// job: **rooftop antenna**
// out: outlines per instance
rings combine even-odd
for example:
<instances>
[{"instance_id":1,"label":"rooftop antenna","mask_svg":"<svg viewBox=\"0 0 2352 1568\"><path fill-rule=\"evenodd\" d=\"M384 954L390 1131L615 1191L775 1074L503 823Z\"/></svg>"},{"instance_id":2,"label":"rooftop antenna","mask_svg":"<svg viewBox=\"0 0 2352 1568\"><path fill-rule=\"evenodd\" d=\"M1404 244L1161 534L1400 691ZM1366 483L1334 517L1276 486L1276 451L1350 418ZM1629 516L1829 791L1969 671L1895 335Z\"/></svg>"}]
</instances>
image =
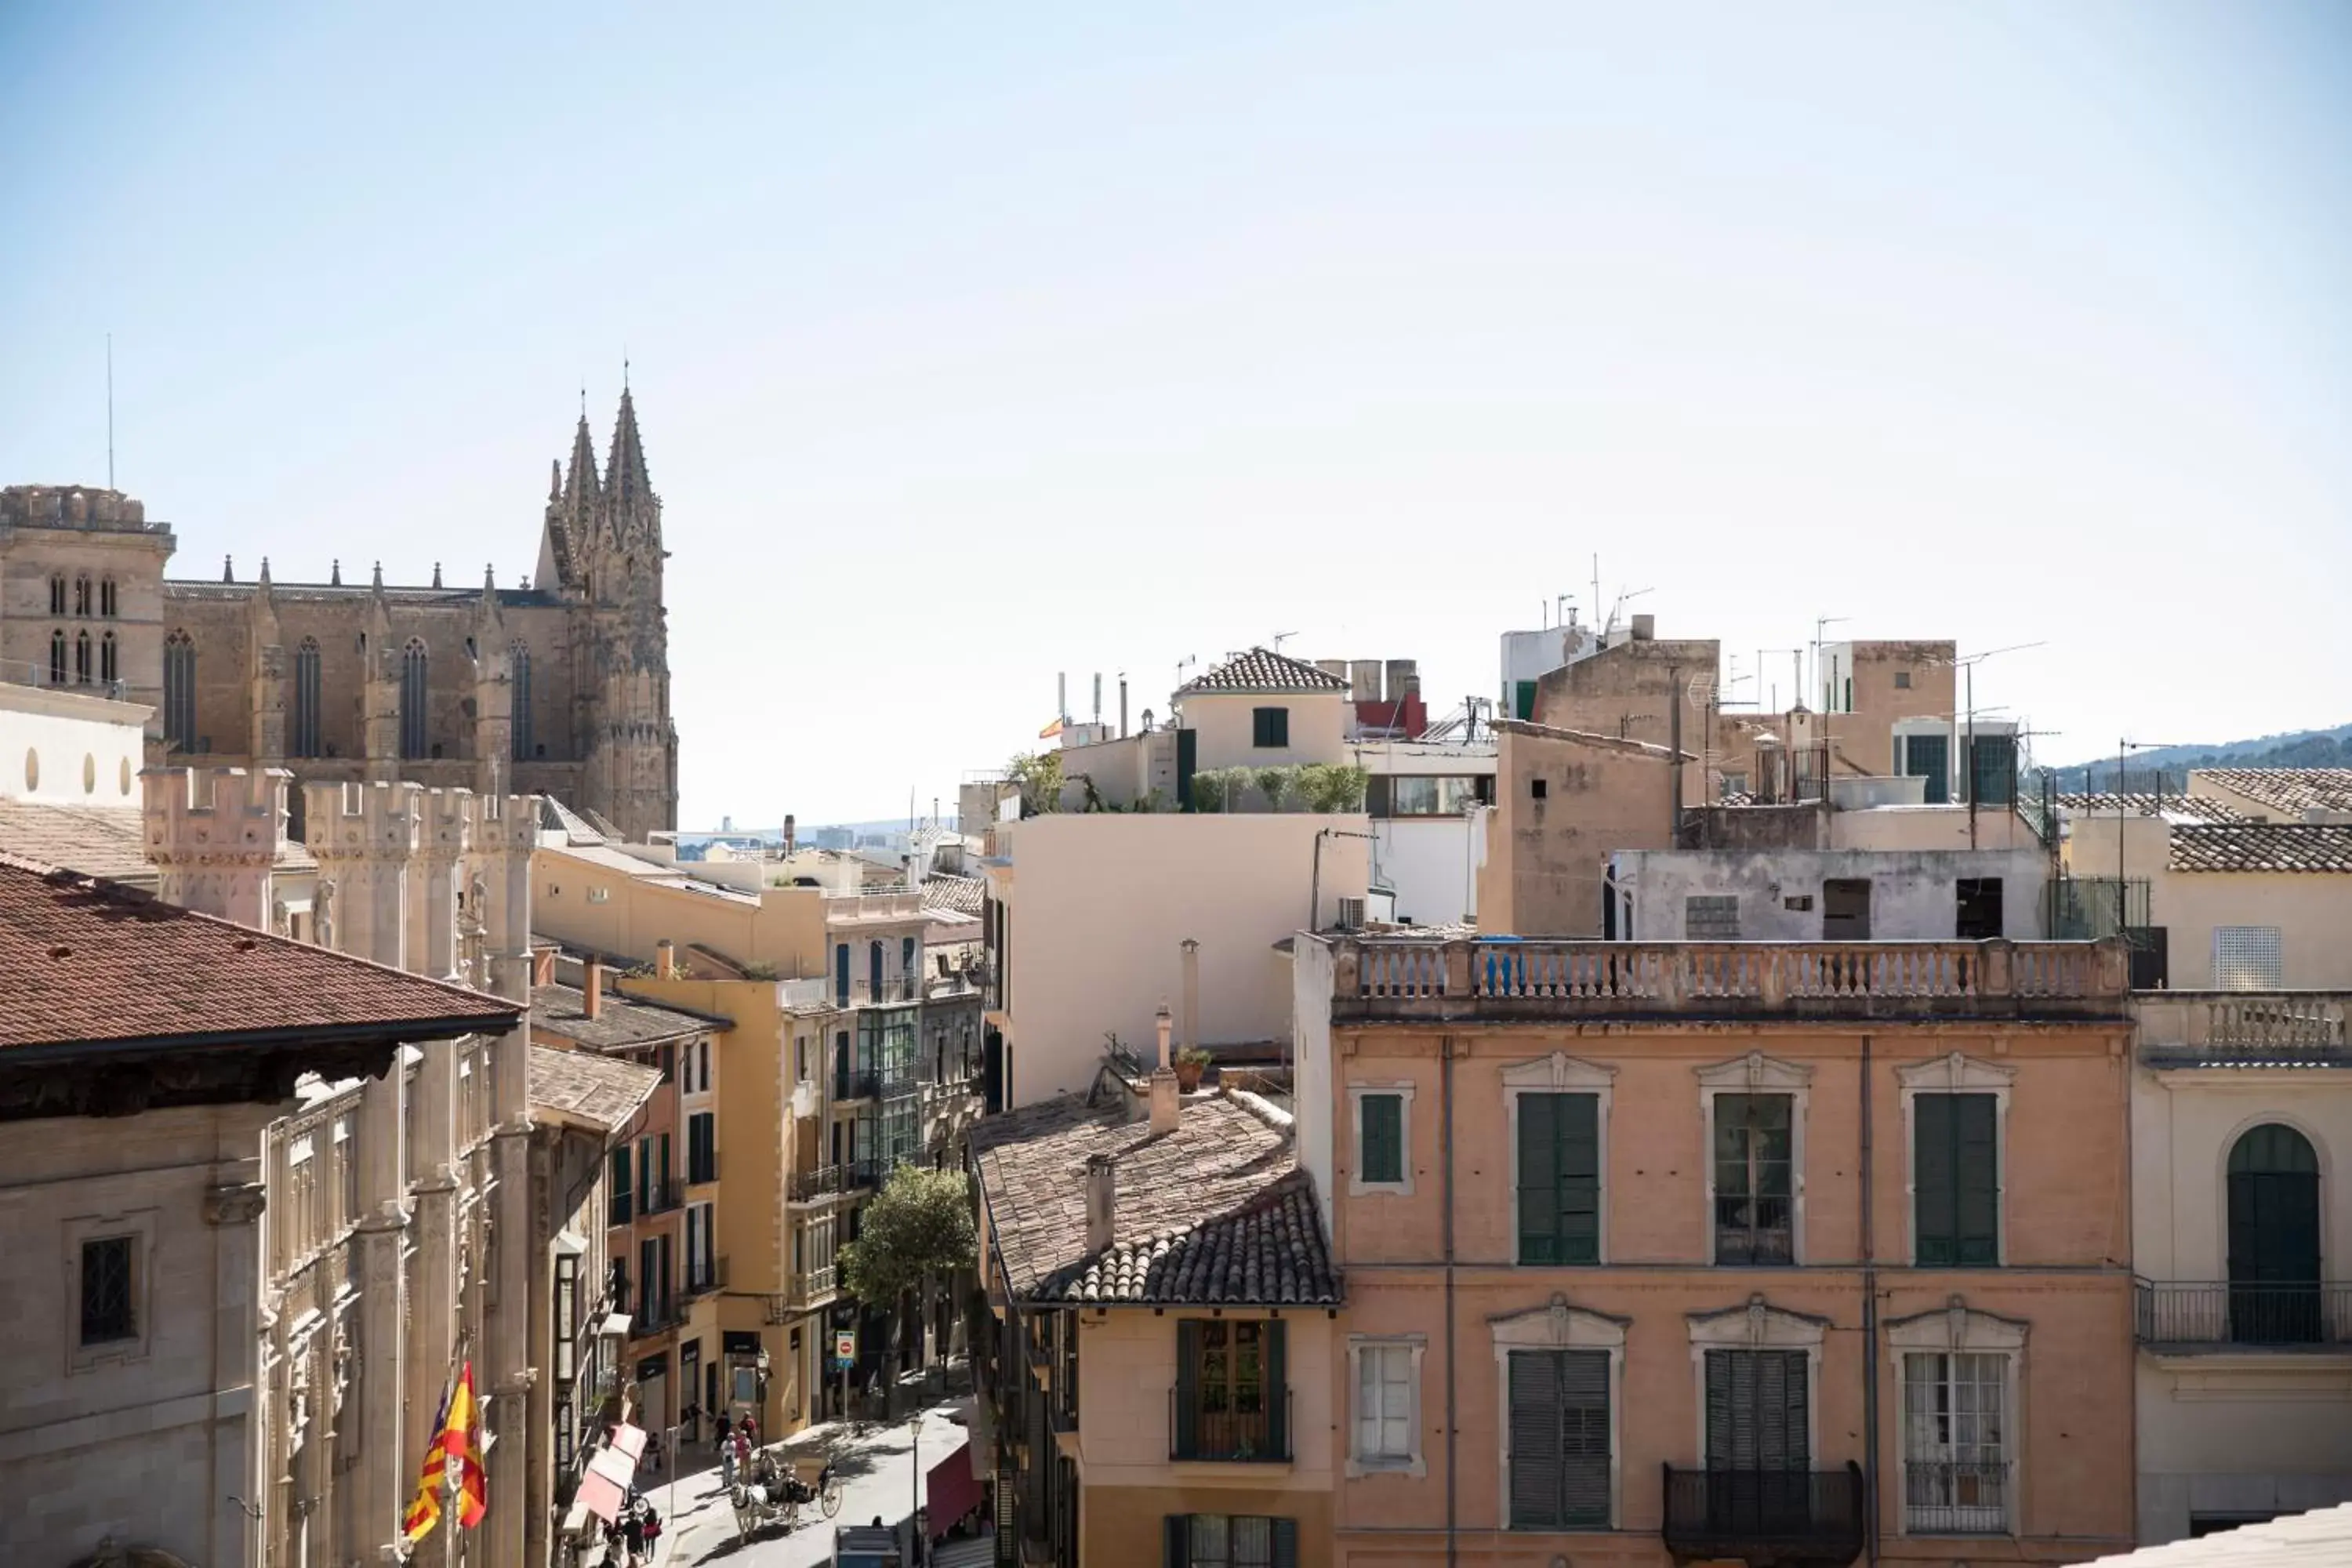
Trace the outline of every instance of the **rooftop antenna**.
<instances>
[{"instance_id":1,"label":"rooftop antenna","mask_svg":"<svg viewBox=\"0 0 2352 1568\"><path fill-rule=\"evenodd\" d=\"M1272 640L1273 652L1280 653L1283 641L1298 634L1295 631L1274 634Z\"/></svg>"},{"instance_id":2,"label":"rooftop antenna","mask_svg":"<svg viewBox=\"0 0 2352 1568\"><path fill-rule=\"evenodd\" d=\"M111 491L116 487L115 473L113 402L111 351L111 331L106 334L107 409L107 437L108 488Z\"/></svg>"}]
</instances>

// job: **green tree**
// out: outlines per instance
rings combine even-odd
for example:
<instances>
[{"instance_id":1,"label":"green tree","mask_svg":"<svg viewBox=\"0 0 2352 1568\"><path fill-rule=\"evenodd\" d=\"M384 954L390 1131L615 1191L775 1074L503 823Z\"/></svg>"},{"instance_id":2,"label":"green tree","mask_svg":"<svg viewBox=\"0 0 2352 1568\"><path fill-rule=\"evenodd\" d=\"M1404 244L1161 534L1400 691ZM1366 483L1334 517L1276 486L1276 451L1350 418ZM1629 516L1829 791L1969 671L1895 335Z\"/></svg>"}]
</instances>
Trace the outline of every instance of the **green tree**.
<instances>
[{"instance_id":1,"label":"green tree","mask_svg":"<svg viewBox=\"0 0 2352 1568\"><path fill-rule=\"evenodd\" d=\"M909 1358L917 1325L928 1317L938 1284L971 1271L976 1267L976 1234L970 1184L961 1171L937 1171L917 1165L898 1166L860 1214L858 1239L838 1247L840 1286L862 1304L891 1312L902 1363Z\"/></svg>"},{"instance_id":2,"label":"green tree","mask_svg":"<svg viewBox=\"0 0 2352 1568\"><path fill-rule=\"evenodd\" d=\"M1005 776L1019 786L1024 817L1059 811L1064 777L1063 760L1058 750L1016 755L1005 766Z\"/></svg>"}]
</instances>

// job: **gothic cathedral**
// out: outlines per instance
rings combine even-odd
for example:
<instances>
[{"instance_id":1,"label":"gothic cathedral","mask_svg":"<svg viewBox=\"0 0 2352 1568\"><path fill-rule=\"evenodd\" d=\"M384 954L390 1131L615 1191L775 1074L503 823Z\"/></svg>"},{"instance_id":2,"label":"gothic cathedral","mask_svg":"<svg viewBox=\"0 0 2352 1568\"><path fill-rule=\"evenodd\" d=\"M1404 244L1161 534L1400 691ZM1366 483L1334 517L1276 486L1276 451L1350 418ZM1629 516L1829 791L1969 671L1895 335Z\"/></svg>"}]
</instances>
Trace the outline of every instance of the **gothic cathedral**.
<instances>
[{"instance_id":1,"label":"gothic cathedral","mask_svg":"<svg viewBox=\"0 0 2352 1568\"><path fill-rule=\"evenodd\" d=\"M367 583L345 584L339 562L324 584L274 582L266 559L256 580L182 581L163 575L176 542L168 524L146 521L142 503L110 489L23 486L0 490L0 679L72 687L151 708L151 761L289 767L301 783L402 778L434 785L553 795L630 842L676 826L677 738L670 714L660 500L650 484L632 397L625 389L602 475L583 414L566 465L555 464L535 576L516 586L444 587L437 565L430 586L386 586L379 566Z\"/></svg>"}]
</instances>

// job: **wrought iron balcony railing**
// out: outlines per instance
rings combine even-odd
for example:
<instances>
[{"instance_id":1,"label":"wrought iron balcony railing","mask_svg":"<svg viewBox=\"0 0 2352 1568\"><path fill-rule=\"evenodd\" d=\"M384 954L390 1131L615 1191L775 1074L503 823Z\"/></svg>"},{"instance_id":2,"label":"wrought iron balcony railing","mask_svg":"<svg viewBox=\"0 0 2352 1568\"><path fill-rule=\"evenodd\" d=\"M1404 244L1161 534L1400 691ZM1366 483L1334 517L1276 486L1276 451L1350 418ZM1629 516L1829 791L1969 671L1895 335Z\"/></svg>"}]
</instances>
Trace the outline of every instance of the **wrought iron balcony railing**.
<instances>
[{"instance_id":1,"label":"wrought iron balcony railing","mask_svg":"<svg viewBox=\"0 0 2352 1568\"><path fill-rule=\"evenodd\" d=\"M2159 1282L2142 1279L2136 1282L2136 1336L2140 1343L2158 1350L2216 1351L2240 1348L2284 1350L2352 1345L2352 1283Z\"/></svg>"},{"instance_id":2,"label":"wrought iron balcony railing","mask_svg":"<svg viewBox=\"0 0 2352 1568\"><path fill-rule=\"evenodd\" d=\"M1850 1462L1843 1468L1826 1470L1680 1469L1664 1466L1664 1544L1677 1559L1736 1558L1751 1563L1848 1563L1860 1553L1864 1545L1864 1478L1859 1465Z\"/></svg>"}]
</instances>

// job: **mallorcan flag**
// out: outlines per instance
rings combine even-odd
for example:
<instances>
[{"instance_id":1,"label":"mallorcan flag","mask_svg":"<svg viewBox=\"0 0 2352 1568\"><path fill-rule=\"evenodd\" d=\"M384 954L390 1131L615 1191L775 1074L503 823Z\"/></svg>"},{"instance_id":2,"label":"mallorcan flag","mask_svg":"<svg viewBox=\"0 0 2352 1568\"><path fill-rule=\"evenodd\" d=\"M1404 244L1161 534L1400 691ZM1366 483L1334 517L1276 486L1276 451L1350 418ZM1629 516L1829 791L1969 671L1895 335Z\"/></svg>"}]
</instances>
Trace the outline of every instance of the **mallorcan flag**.
<instances>
[{"instance_id":1,"label":"mallorcan flag","mask_svg":"<svg viewBox=\"0 0 2352 1568\"><path fill-rule=\"evenodd\" d=\"M482 1467L478 1406L475 1398L469 1361L463 1363L446 1389L434 1433L424 1458L417 1493L404 1519L404 1539L412 1543L429 1532L441 1516L440 1492L445 1488L458 1499L458 1523L468 1530L478 1525L487 1510L486 1476Z\"/></svg>"}]
</instances>

